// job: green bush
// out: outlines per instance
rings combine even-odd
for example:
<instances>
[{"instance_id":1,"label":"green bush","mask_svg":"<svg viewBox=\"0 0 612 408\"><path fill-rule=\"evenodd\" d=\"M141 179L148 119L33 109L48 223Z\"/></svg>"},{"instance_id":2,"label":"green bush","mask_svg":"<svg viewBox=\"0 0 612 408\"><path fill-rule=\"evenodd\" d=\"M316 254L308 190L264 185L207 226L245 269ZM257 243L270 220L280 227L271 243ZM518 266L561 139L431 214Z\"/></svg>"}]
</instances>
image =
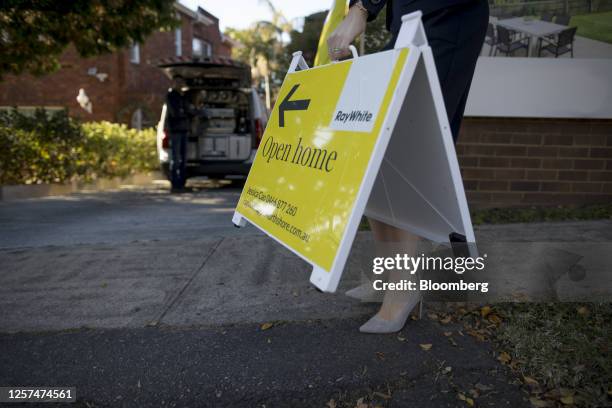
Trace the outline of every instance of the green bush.
<instances>
[{"instance_id":1,"label":"green bush","mask_svg":"<svg viewBox=\"0 0 612 408\"><path fill-rule=\"evenodd\" d=\"M141 131L130 129L123 125L107 122L92 123L82 125L85 136L84 142L77 155L80 159L77 166L79 174L88 178L101 177L124 177L137 171L146 171L157 169L159 165L157 158L155 133L152 129Z\"/></svg>"},{"instance_id":2,"label":"green bush","mask_svg":"<svg viewBox=\"0 0 612 408\"><path fill-rule=\"evenodd\" d=\"M66 110L51 115L41 109L36 111L33 116L23 115L15 110L0 113L0 184L25 184L63 182L75 179L87 181L102 177L124 177L135 172L152 170L157 168L155 132L151 129L140 131L129 129L124 125L105 122L81 124L68 116Z\"/></svg>"}]
</instances>

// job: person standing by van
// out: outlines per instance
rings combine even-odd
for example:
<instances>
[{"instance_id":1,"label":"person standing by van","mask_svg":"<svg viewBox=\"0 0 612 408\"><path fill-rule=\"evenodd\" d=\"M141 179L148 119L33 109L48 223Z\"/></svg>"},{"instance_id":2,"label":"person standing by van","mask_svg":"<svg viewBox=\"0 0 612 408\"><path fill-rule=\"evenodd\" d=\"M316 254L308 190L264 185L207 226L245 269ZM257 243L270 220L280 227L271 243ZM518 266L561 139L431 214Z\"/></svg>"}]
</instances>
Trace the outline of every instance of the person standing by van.
<instances>
[{"instance_id":1,"label":"person standing by van","mask_svg":"<svg viewBox=\"0 0 612 408\"><path fill-rule=\"evenodd\" d=\"M172 88L168 91L166 103L167 115L167 120L170 142L171 154L169 166L170 174L170 179L173 191L179 191L184 188L186 181L186 156L187 140L190 127L190 122L188 112L188 107L181 89L182 83L181 79L176 79Z\"/></svg>"}]
</instances>

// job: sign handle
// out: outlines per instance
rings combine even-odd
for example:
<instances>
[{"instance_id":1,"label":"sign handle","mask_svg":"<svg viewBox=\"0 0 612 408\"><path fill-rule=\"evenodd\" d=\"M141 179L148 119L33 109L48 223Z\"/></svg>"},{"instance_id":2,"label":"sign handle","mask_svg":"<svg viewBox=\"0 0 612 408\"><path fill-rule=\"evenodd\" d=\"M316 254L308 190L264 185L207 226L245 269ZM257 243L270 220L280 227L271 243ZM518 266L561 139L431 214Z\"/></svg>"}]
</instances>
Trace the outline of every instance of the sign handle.
<instances>
[{"instance_id":1,"label":"sign handle","mask_svg":"<svg viewBox=\"0 0 612 408\"><path fill-rule=\"evenodd\" d=\"M352 54L352 57L355 59L359 57L356 47L353 45L349 45L349 48Z\"/></svg>"},{"instance_id":2,"label":"sign handle","mask_svg":"<svg viewBox=\"0 0 612 408\"><path fill-rule=\"evenodd\" d=\"M395 43L394 48L399 48L413 46L419 47L428 46L428 43L424 28L421 19L422 15L422 11L417 11L401 16L402 24L397 38Z\"/></svg>"},{"instance_id":3,"label":"sign handle","mask_svg":"<svg viewBox=\"0 0 612 408\"><path fill-rule=\"evenodd\" d=\"M290 73L294 72L299 68L300 70L304 70L309 69L308 65L302 55L302 51L297 51L292 54L293 57L290 64L288 69L288 73Z\"/></svg>"}]
</instances>

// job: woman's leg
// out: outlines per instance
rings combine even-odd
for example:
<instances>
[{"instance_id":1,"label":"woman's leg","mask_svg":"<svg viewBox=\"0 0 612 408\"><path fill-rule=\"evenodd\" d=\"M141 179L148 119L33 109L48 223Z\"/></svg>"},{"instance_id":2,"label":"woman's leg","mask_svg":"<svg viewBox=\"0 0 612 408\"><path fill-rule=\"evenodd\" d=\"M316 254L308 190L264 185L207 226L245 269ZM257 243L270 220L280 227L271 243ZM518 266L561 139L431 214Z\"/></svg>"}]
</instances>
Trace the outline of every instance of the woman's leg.
<instances>
[{"instance_id":1,"label":"woman's leg","mask_svg":"<svg viewBox=\"0 0 612 408\"><path fill-rule=\"evenodd\" d=\"M385 292L382 305L378 313L361 327L359 331L370 333L388 333L400 330L404 325L408 316L421 299L420 291L416 290L393 290ZM421 238L409 232L376 220L368 219L369 224L374 236L377 255L394 257L398 254L412 257L416 254ZM418 286L418 276L405 270L390 270L387 282L398 282L405 280L415 282Z\"/></svg>"},{"instance_id":2,"label":"woman's leg","mask_svg":"<svg viewBox=\"0 0 612 408\"><path fill-rule=\"evenodd\" d=\"M459 5L438 11L424 17L423 21L428 40L433 52L454 142L456 142L476 62L483 43L488 21L488 0L479 0L466 5ZM396 331L401 329L410 311L421 297L419 291L387 291L379 312L369 321L360 328L361 331L380 333ZM375 220L369 220L376 241L379 245L386 246L390 243L397 247L396 252L410 256L415 256L419 239L420 238L408 232ZM389 274L389 283L409 277L408 273L395 271Z\"/></svg>"}]
</instances>

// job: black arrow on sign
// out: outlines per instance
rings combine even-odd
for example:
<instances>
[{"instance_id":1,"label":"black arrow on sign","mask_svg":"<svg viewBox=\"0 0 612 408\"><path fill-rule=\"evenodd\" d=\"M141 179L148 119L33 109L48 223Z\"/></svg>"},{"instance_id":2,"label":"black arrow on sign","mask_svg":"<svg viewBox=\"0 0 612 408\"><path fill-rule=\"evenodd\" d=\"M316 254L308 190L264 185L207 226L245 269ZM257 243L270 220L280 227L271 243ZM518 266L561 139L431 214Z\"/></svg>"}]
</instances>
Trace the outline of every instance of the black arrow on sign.
<instances>
[{"instance_id":1,"label":"black arrow on sign","mask_svg":"<svg viewBox=\"0 0 612 408\"><path fill-rule=\"evenodd\" d=\"M296 100L292 101L289 100L294 93L300 85L296 83L283 100L279 106L279 127L284 127L284 115L285 111L298 110L307 110L311 99Z\"/></svg>"}]
</instances>

